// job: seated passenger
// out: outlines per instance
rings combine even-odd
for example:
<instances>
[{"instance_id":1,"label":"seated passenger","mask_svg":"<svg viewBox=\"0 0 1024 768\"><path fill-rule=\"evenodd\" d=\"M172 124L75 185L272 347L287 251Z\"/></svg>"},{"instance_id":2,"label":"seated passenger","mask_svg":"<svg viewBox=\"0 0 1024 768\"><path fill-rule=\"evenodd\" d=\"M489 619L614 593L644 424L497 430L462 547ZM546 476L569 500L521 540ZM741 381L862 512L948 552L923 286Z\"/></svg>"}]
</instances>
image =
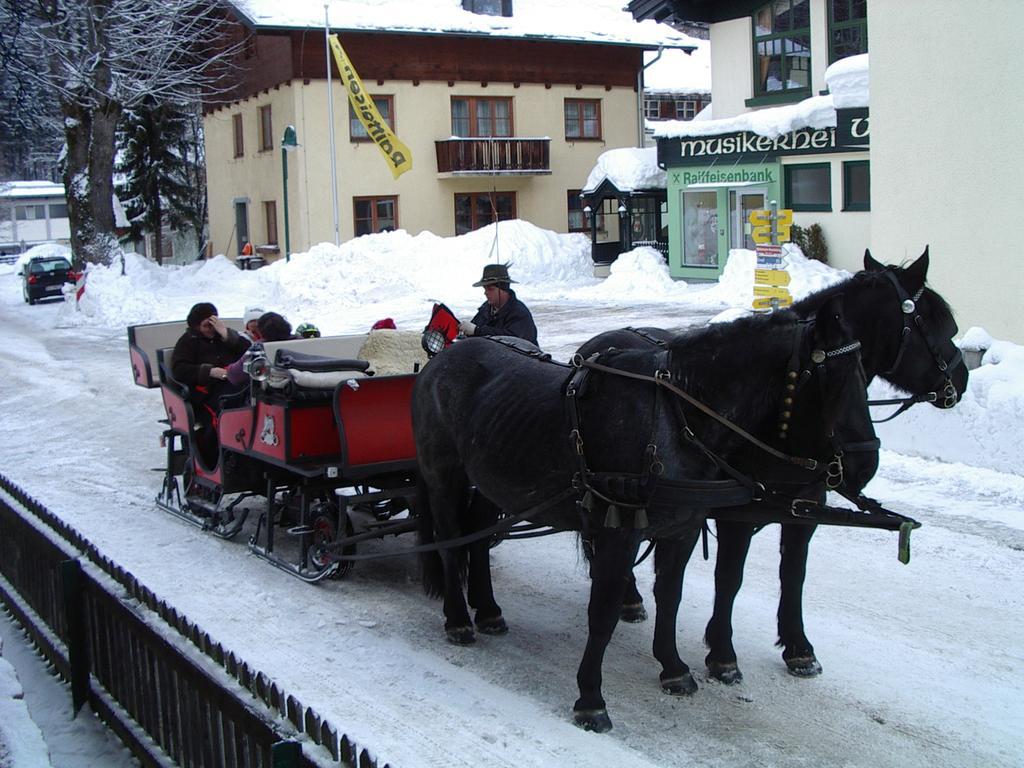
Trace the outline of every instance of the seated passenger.
<instances>
[{"instance_id":1,"label":"seated passenger","mask_svg":"<svg viewBox=\"0 0 1024 768\"><path fill-rule=\"evenodd\" d=\"M294 338L290 323L280 314L273 312L267 312L260 316L256 322L256 334L259 342L268 342L281 341ZM244 367L245 359L245 353L239 359L227 367L227 381L236 387L246 383L247 377Z\"/></svg>"},{"instance_id":2,"label":"seated passenger","mask_svg":"<svg viewBox=\"0 0 1024 768\"><path fill-rule=\"evenodd\" d=\"M253 305L246 307L243 317L243 321L245 329L241 335L245 336L251 341L256 341L260 340L258 328L258 320L265 312L262 307Z\"/></svg>"},{"instance_id":3,"label":"seated passenger","mask_svg":"<svg viewBox=\"0 0 1024 768\"><path fill-rule=\"evenodd\" d=\"M234 388L228 383L226 366L238 358L250 346L250 342L225 325L217 315L217 309L212 303L203 302L193 305L187 317L188 328L175 345L171 359L171 376L180 383L189 387L191 400L195 407L196 429L212 433L217 421L217 402L220 396L230 393ZM210 444L211 437L202 440L203 459L209 464L215 456ZM215 447L217 437L213 434L212 440Z\"/></svg>"}]
</instances>

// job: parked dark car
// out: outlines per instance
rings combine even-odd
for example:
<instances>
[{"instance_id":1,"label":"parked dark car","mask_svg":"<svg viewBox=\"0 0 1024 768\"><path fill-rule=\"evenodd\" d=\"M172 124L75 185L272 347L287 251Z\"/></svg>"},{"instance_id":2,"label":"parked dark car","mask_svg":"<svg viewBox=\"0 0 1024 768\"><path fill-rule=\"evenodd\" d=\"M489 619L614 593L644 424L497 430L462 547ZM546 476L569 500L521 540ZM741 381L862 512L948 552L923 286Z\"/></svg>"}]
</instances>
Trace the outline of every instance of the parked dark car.
<instances>
[{"instance_id":1,"label":"parked dark car","mask_svg":"<svg viewBox=\"0 0 1024 768\"><path fill-rule=\"evenodd\" d=\"M40 299L54 297L61 297L63 284L67 282L74 283L79 277L77 273L73 271L71 263L64 258L50 256L33 258L25 265L22 272L24 300L29 304L33 304Z\"/></svg>"}]
</instances>

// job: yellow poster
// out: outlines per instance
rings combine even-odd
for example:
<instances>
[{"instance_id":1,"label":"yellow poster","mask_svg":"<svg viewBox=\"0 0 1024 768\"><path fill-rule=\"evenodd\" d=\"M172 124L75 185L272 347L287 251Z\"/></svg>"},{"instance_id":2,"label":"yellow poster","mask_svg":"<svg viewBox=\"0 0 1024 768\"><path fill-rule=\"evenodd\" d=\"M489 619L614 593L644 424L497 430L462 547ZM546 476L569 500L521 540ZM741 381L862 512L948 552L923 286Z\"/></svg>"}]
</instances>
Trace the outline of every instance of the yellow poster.
<instances>
[{"instance_id":1,"label":"yellow poster","mask_svg":"<svg viewBox=\"0 0 1024 768\"><path fill-rule=\"evenodd\" d=\"M384 156L395 179L405 172L412 169L412 154L408 147L400 141L381 116L371 97L365 90L363 84L336 35L331 34L329 40L342 81L354 111L370 137Z\"/></svg>"}]
</instances>

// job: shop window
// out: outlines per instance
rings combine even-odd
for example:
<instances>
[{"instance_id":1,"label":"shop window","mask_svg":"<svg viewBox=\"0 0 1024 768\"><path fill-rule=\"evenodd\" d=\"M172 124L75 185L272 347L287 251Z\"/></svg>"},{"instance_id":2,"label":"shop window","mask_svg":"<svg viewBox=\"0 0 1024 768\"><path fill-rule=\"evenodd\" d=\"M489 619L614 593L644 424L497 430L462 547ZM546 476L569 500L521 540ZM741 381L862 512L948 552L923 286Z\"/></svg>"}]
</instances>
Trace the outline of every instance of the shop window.
<instances>
[{"instance_id":1,"label":"shop window","mask_svg":"<svg viewBox=\"0 0 1024 768\"><path fill-rule=\"evenodd\" d=\"M484 192L482 193L455 194L455 218L456 234L460 235L481 228L497 221L510 220L516 217L516 196L514 192Z\"/></svg>"},{"instance_id":2,"label":"shop window","mask_svg":"<svg viewBox=\"0 0 1024 768\"><path fill-rule=\"evenodd\" d=\"M266 104L259 109L259 148L260 152L265 152L273 149L273 121L270 116L270 104Z\"/></svg>"},{"instance_id":3,"label":"shop window","mask_svg":"<svg viewBox=\"0 0 1024 768\"><path fill-rule=\"evenodd\" d=\"M484 15L511 17L513 15L512 8L512 0L462 0L462 6L464 10L474 13Z\"/></svg>"},{"instance_id":4,"label":"shop window","mask_svg":"<svg viewBox=\"0 0 1024 768\"><path fill-rule=\"evenodd\" d=\"M580 197L581 190L567 190L568 232L580 232L591 233L591 215L597 215L597 231L605 232L605 219L603 210L599 208L596 212L583 210L590 204Z\"/></svg>"},{"instance_id":5,"label":"shop window","mask_svg":"<svg viewBox=\"0 0 1024 768\"><path fill-rule=\"evenodd\" d=\"M787 207L795 211L832 211L831 188L831 163L810 163L812 164L788 165L784 167L785 198Z\"/></svg>"},{"instance_id":6,"label":"shop window","mask_svg":"<svg viewBox=\"0 0 1024 768\"><path fill-rule=\"evenodd\" d=\"M811 49L810 22L810 0L774 0L755 11L753 18L753 46L755 97L782 94L800 95L809 91L811 82L810 73Z\"/></svg>"},{"instance_id":7,"label":"shop window","mask_svg":"<svg viewBox=\"0 0 1024 768\"><path fill-rule=\"evenodd\" d=\"M390 95L373 95L373 101L384 121L391 130L395 131L394 110L394 97ZM368 141L372 140L349 102L349 122L350 142Z\"/></svg>"},{"instance_id":8,"label":"shop window","mask_svg":"<svg viewBox=\"0 0 1024 768\"><path fill-rule=\"evenodd\" d=\"M278 245L278 231L277 220L276 201L264 201L263 204L266 227L266 244L271 245Z\"/></svg>"},{"instance_id":9,"label":"shop window","mask_svg":"<svg viewBox=\"0 0 1024 768\"><path fill-rule=\"evenodd\" d=\"M869 161L849 161L843 163L843 211L870 211L870 170Z\"/></svg>"},{"instance_id":10,"label":"shop window","mask_svg":"<svg viewBox=\"0 0 1024 768\"><path fill-rule=\"evenodd\" d=\"M451 101L452 135L458 137L511 137L513 125L512 120L512 99L499 97L453 97Z\"/></svg>"},{"instance_id":11,"label":"shop window","mask_svg":"<svg viewBox=\"0 0 1024 768\"><path fill-rule=\"evenodd\" d=\"M357 197L353 199L354 219L354 231L356 236L384 232L394 231L397 227L397 196L376 196L374 197Z\"/></svg>"},{"instance_id":12,"label":"shop window","mask_svg":"<svg viewBox=\"0 0 1024 768\"><path fill-rule=\"evenodd\" d=\"M829 46L829 63L833 63L843 58L868 52L867 17L866 10L867 0L828 0Z\"/></svg>"},{"instance_id":13,"label":"shop window","mask_svg":"<svg viewBox=\"0 0 1024 768\"><path fill-rule=\"evenodd\" d=\"M601 140L601 119L600 100L594 99L566 99L564 103L565 127L565 138L573 140Z\"/></svg>"},{"instance_id":14,"label":"shop window","mask_svg":"<svg viewBox=\"0 0 1024 768\"><path fill-rule=\"evenodd\" d=\"M233 136L233 157L238 158L244 156L243 125L241 113L232 116Z\"/></svg>"}]
</instances>

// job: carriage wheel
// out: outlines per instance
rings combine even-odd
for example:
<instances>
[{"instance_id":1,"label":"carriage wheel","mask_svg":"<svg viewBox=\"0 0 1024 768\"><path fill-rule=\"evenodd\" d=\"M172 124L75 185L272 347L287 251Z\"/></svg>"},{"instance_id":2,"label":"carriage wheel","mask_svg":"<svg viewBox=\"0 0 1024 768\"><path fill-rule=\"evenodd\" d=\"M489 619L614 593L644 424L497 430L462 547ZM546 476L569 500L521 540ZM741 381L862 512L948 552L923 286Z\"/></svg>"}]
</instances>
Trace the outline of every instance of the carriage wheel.
<instances>
[{"instance_id":1,"label":"carriage wheel","mask_svg":"<svg viewBox=\"0 0 1024 768\"><path fill-rule=\"evenodd\" d=\"M313 520L311 526L313 530L310 551L310 561L313 566L321 570L329 566L332 560L320 551L320 547L335 541L338 537L337 513L333 511L326 511L317 515ZM342 561L330 578L337 579L345 577L354 568L354 561ZM345 518L345 536L352 535L354 530L351 520L346 513ZM356 553L357 545L351 545L343 549L343 554L351 555Z\"/></svg>"}]
</instances>

